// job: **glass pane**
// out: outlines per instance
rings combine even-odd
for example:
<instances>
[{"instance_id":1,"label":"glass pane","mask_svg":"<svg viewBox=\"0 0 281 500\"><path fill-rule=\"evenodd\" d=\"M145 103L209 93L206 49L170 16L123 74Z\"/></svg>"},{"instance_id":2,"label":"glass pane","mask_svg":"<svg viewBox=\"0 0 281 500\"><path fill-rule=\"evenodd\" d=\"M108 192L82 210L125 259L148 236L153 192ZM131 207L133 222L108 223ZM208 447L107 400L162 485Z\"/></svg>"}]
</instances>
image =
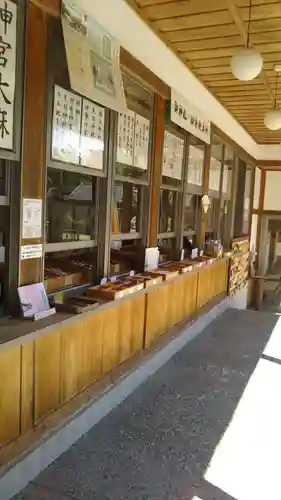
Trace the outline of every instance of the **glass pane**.
<instances>
[{"instance_id":1,"label":"glass pane","mask_svg":"<svg viewBox=\"0 0 281 500\"><path fill-rule=\"evenodd\" d=\"M115 183L114 192L112 222L112 233L133 233L140 232L141 201L141 188L131 183L127 182L116 181Z\"/></svg>"},{"instance_id":2,"label":"glass pane","mask_svg":"<svg viewBox=\"0 0 281 500\"><path fill-rule=\"evenodd\" d=\"M196 229L197 218L198 202L198 197L195 195L187 194L185 195L184 204L184 231L195 231Z\"/></svg>"},{"instance_id":3,"label":"glass pane","mask_svg":"<svg viewBox=\"0 0 281 500\"><path fill-rule=\"evenodd\" d=\"M134 177L148 180L149 154L152 109L152 94L130 77L123 75L123 81L127 104L128 108L127 112L118 114L117 151L116 175Z\"/></svg>"},{"instance_id":4,"label":"glass pane","mask_svg":"<svg viewBox=\"0 0 281 500\"><path fill-rule=\"evenodd\" d=\"M141 245L141 240L125 240L123 241L120 240L111 242L110 267L110 275L117 275L135 269L138 265L138 259L139 255L138 251Z\"/></svg>"},{"instance_id":5,"label":"glass pane","mask_svg":"<svg viewBox=\"0 0 281 500\"><path fill-rule=\"evenodd\" d=\"M221 200L220 213L220 223L219 221L220 227L219 226L220 234L220 238L223 244L227 233L226 235L227 229L227 217L229 202L226 200Z\"/></svg>"},{"instance_id":6,"label":"glass pane","mask_svg":"<svg viewBox=\"0 0 281 500\"><path fill-rule=\"evenodd\" d=\"M226 146L225 148L224 159L223 179L222 186L222 192L227 199L229 199L231 195L231 187L233 170L234 160L234 156L233 151L230 147Z\"/></svg>"},{"instance_id":7,"label":"glass pane","mask_svg":"<svg viewBox=\"0 0 281 500\"><path fill-rule=\"evenodd\" d=\"M97 258L97 248L90 248L88 249L72 250L47 253L45 257L44 284L47 292L51 293L63 288L92 282L97 274L96 266Z\"/></svg>"},{"instance_id":8,"label":"glass pane","mask_svg":"<svg viewBox=\"0 0 281 500\"><path fill-rule=\"evenodd\" d=\"M249 231L249 227L250 205L251 184L252 174L252 168L248 166L246 167L245 186L244 196L243 217L243 234L247 235Z\"/></svg>"},{"instance_id":9,"label":"glass pane","mask_svg":"<svg viewBox=\"0 0 281 500\"><path fill-rule=\"evenodd\" d=\"M161 190L160 199L159 222L159 233L171 232L175 231L175 218L176 210L177 192L169 190Z\"/></svg>"},{"instance_id":10,"label":"glass pane","mask_svg":"<svg viewBox=\"0 0 281 500\"><path fill-rule=\"evenodd\" d=\"M184 142L184 140L176 135L166 130L164 134L163 153L162 178L162 184L180 185L180 187L183 173Z\"/></svg>"},{"instance_id":11,"label":"glass pane","mask_svg":"<svg viewBox=\"0 0 281 500\"><path fill-rule=\"evenodd\" d=\"M196 235L192 235L186 236L186 234L183 238L183 247L185 251L184 254L185 258L191 256L192 251L195 247L196 248L197 243L196 240Z\"/></svg>"},{"instance_id":12,"label":"glass pane","mask_svg":"<svg viewBox=\"0 0 281 500\"><path fill-rule=\"evenodd\" d=\"M220 188L221 167L222 157L223 146L221 142L216 138L215 137L211 147L210 172L209 177L209 189L215 191L219 192Z\"/></svg>"},{"instance_id":13,"label":"glass pane","mask_svg":"<svg viewBox=\"0 0 281 500\"><path fill-rule=\"evenodd\" d=\"M210 200L210 204L206 217L206 231L213 234L216 227L217 215L219 207L219 200L211 199Z\"/></svg>"},{"instance_id":14,"label":"glass pane","mask_svg":"<svg viewBox=\"0 0 281 500\"><path fill-rule=\"evenodd\" d=\"M95 239L96 189L96 178L94 177L72 172L63 171L51 168L48 168L47 181L47 210L46 233L46 239L47 243L51 243L79 241L87 241Z\"/></svg>"},{"instance_id":15,"label":"glass pane","mask_svg":"<svg viewBox=\"0 0 281 500\"><path fill-rule=\"evenodd\" d=\"M164 238L159 238L158 241L158 246L160 255L159 256L159 263L162 263L169 260L172 260L176 246L176 239L174 238L168 238L162 239Z\"/></svg>"},{"instance_id":16,"label":"glass pane","mask_svg":"<svg viewBox=\"0 0 281 500\"><path fill-rule=\"evenodd\" d=\"M205 157L205 144L201 142L195 138L191 137L191 142L189 146L188 170L187 173L187 182L190 184L202 186L203 182L204 159Z\"/></svg>"}]
</instances>

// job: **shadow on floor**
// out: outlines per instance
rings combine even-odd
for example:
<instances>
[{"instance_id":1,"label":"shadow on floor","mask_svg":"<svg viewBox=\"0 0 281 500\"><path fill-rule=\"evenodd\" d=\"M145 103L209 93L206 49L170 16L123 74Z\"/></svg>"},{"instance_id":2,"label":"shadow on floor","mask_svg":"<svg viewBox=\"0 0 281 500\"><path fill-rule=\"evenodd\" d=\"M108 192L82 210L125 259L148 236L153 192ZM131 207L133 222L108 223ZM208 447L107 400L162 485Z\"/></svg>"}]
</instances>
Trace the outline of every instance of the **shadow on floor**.
<instances>
[{"instance_id":1,"label":"shadow on floor","mask_svg":"<svg viewBox=\"0 0 281 500\"><path fill-rule=\"evenodd\" d=\"M244 462L237 454L243 454L248 461L248 451L247 437L252 426L244 414L242 428L236 428L236 438L228 435L228 429L240 399L279 320L277 315L248 311L231 310L226 312L144 384L139 389L48 468L14 500L234 500L259 500L255 493L249 495L249 487L244 493L237 487L239 464ZM218 446L223 440L225 435L237 448L230 461L225 452L216 460ZM210 466L212 459L219 464L221 478L217 479L217 475ZM267 355L280 357L273 345L273 349L268 349ZM226 484L234 470L234 486L230 487ZM250 406L254 412L254 399L252 394ZM261 362L270 364L270 359ZM239 496L231 496L238 491ZM279 370L281 365L274 364ZM258 453L254 446L253 453Z\"/></svg>"}]
</instances>

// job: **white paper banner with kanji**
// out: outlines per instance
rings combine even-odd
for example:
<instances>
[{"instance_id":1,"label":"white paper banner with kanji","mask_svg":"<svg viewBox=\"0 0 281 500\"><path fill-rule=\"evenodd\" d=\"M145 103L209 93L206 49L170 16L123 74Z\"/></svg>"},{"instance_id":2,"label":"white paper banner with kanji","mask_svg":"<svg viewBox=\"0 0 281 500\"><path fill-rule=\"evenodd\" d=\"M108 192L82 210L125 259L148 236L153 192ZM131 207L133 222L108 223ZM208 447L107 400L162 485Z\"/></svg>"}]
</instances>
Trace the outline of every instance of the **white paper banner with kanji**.
<instances>
[{"instance_id":1,"label":"white paper banner with kanji","mask_svg":"<svg viewBox=\"0 0 281 500\"><path fill-rule=\"evenodd\" d=\"M185 130L189 132L200 139L206 143L210 144L211 128L211 123L198 109L198 108L188 101L176 91L173 88L171 91L171 108L170 115L171 121Z\"/></svg>"},{"instance_id":2,"label":"white paper banner with kanji","mask_svg":"<svg viewBox=\"0 0 281 500\"><path fill-rule=\"evenodd\" d=\"M15 89L16 63L17 33L17 6L12 2L8 0L0 0L0 148L11 150L13 149L14 111Z\"/></svg>"}]
</instances>

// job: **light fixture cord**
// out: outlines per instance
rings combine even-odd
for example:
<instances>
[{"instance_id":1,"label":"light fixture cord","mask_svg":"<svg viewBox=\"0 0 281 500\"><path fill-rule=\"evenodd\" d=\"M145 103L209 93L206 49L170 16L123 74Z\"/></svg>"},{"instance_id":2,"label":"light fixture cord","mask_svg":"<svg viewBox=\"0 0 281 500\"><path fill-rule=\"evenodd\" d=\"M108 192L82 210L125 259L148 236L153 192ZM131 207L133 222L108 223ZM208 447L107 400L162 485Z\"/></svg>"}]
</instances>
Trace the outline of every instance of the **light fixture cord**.
<instances>
[{"instance_id":1,"label":"light fixture cord","mask_svg":"<svg viewBox=\"0 0 281 500\"><path fill-rule=\"evenodd\" d=\"M278 86L278 82L279 72L277 72L276 80L275 93L275 99L274 108L277 108L277 98Z\"/></svg>"},{"instance_id":2,"label":"light fixture cord","mask_svg":"<svg viewBox=\"0 0 281 500\"><path fill-rule=\"evenodd\" d=\"M247 48L249 47L250 35L251 19L252 2L252 0L250 0L249 9L249 14L248 25L247 42Z\"/></svg>"}]
</instances>

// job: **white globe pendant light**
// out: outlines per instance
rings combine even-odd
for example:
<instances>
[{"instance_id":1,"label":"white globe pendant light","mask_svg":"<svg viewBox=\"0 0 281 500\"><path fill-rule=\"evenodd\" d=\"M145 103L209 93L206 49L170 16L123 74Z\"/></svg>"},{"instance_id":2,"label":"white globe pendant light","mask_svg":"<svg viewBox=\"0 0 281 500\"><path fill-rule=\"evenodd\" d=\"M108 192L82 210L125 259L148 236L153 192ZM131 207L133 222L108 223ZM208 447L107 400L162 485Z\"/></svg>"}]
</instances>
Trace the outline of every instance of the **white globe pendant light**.
<instances>
[{"instance_id":1,"label":"white globe pendant light","mask_svg":"<svg viewBox=\"0 0 281 500\"><path fill-rule=\"evenodd\" d=\"M279 130L281 127L281 111L277 106L278 81L278 78L280 70L279 66L275 66L274 68L277 74L276 78L275 99L274 108L270 110L265 114L264 121L265 126L270 130L273 131Z\"/></svg>"},{"instance_id":2,"label":"white globe pendant light","mask_svg":"<svg viewBox=\"0 0 281 500\"><path fill-rule=\"evenodd\" d=\"M263 67L263 59L259 51L254 48L249 46L250 28L251 20L251 16L252 0L250 0L249 9L248 31L247 36L246 47L237 51L231 58L230 66L234 77L239 80L244 81L250 81L257 77L260 73Z\"/></svg>"},{"instance_id":3,"label":"white globe pendant light","mask_svg":"<svg viewBox=\"0 0 281 500\"><path fill-rule=\"evenodd\" d=\"M276 108L271 110L270 110L265 114L264 121L265 126L270 130L275 131L280 129L281 127L281 110L280 110Z\"/></svg>"},{"instance_id":4,"label":"white globe pendant light","mask_svg":"<svg viewBox=\"0 0 281 500\"><path fill-rule=\"evenodd\" d=\"M230 67L231 65L231 70L235 78L242 81L250 81L257 77L260 73L262 69L263 65L263 59L260 53L256 49L249 47L245 47L234 54L231 60Z\"/></svg>"}]
</instances>

